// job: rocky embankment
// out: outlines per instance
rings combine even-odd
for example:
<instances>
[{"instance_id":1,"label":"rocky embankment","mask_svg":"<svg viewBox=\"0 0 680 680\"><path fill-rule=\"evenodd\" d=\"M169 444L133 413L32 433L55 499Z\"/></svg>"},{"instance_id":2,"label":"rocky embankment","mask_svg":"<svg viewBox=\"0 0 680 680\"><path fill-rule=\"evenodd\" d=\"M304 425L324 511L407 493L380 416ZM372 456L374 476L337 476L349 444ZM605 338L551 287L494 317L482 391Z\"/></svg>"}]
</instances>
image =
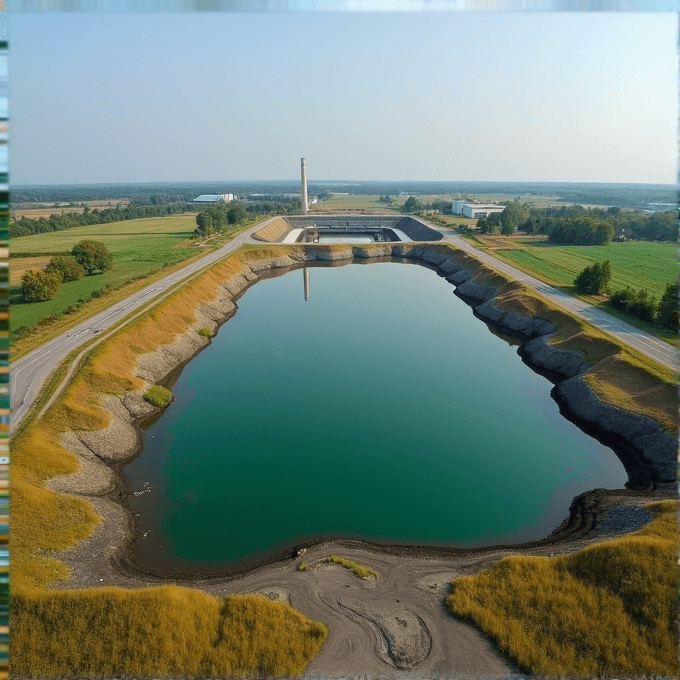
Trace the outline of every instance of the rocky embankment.
<instances>
[{"instance_id":1,"label":"rocky embankment","mask_svg":"<svg viewBox=\"0 0 680 680\"><path fill-rule=\"evenodd\" d=\"M409 244L380 244L357 247L290 246L283 255L262 257L256 250L242 254L243 266L220 286L217 298L198 307L193 325L177 335L174 341L137 358L136 374L148 384L138 391L100 397L112 418L106 430L68 433L63 442L84 461L78 474L53 478L48 484L54 489L87 496L103 520L89 538L58 555L72 573L64 588L89 588L103 585L136 588L167 582L168 577L139 567L131 552L131 541L139 531L134 515L122 504L128 491L119 480L120 466L140 449L139 420L158 411L141 398L148 385L165 381L211 341L197 332L204 327L213 331L237 312L236 301L248 287L263 278L282 273L309 261L348 262L355 258L405 257L432 265L456 287L456 293L474 307L476 316L523 341L519 351L530 365L550 373L555 382L554 395L569 416L602 437L616 431L631 480L648 488L653 481L660 490L595 490L574 498L568 519L550 536L531 544L461 550L453 547L370 544L364 541L319 539L287 555L275 556L240 573L230 572L218 575L187 574L181 577L183 584L222 596L232 592L252 592L283 600L332 628L325 646L306 671L311 676L346 676L353 673L379 675L416 669L422 674L477 673L507 677L516 671L491 642L469 624L449 615L443 604L453 578L485 569L504 556L518 553L548 556L571 552L593 542L637 528L650 518L640 505L672 493L662 489L675 463L674 441L655 422L602 403L581 378L587 368L580 353L554 349L547 341L556 326L546 320L509 313L494 306L495 288L477 283L455 255L443 255L436 246ZM377 580L365 581L338 565L324 563L328 554L341 554L377 571ZM301 571L297 568L302 559L321 566ZM477 264L469 259L471 272Z\"/></svg>"},{"instance_id":2,"label":"rocky embankment","mask_svg":"<svg viewBox=\"0 0 680 680\"><path fill-rule=\"evenodd\" d=\"M356 258L407 258L437 267L440 274L456 287L456 294L473 307L476 316L507 334L517 337L522 341L518 351L527 364L549 376L555 384L552 393L565 415L586 431L614 448L621 459L629 475L629 486L665 488L675 482L676 443L671 435L653 420L605 403L592 391L582 376L589 369L580 352L553 348L547 340L558 330L550 321L504 311L494 305L495 288L474 282L470 271L434 246L398 243L346 247L290 246L283 255L259 257L257 252L251 251L239 272L223 283L216 299L199 307L192 327L177 335L174 341L138 358L136 372L147 384L143 389L117 397L105 396L100 397L111 416L111 424L104 431L68 433L63 442L84 461L80 473L51 480L50 486L56 490L88 494L109 494L115 485L113 472L101 463L115 464L132 457L141 444L138 421L156 411L142 397L147 386L164 381L211 341L197 332L203 327L213 331L237 312L236 300L248 287L262 278L312 261L349 262ZM470 258L471 271L478 264Z\"/></svg>"},{"instance_id":3,"label":"rocky embankment","mask_svg":"<svg viewBox=\"0 0 680 680\"><path fill-rule=\"evenodd\" d=\"M652 419L634 414L604 402L592 391L582 376L589 368L580 352L563 350L551 346L548 338L558 330L552 322L540 318L523 316L497 308L494 303L496 288L475 283L470 272L434 248L402 243L332 248L313 246L291 249L290 254L250 261L243 273L224 283L224 294L216 301L201 308L195 328L203 326L215 327L219 321L235 313L234 299L265 272L298 266L305 261L349 261L356 258L399 257L421 261L437 267L446 280L456 286L456 294L472 306L476 316L507 334L523 340L518 351L528 365L545 373L556 384L551 394L559 404L564 415L593 435L615 448L628 472L630 486L643 487L653 484L663 486L675 482L676 446L674 438ZM182 335L172 344L139 359L139 375L150 382L159 382L180 363L187 361L207 340L193 332Z\"/></svg>"}]
</instances>

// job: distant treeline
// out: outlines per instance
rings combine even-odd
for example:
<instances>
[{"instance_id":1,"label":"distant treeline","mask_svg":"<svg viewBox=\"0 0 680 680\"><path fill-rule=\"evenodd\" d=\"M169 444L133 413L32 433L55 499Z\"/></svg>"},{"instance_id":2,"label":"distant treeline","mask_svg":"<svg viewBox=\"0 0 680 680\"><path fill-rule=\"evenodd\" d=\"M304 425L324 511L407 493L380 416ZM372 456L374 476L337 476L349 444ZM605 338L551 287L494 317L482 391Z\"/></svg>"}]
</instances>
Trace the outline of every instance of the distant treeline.
<instances>
[{"instance_id":1,"label":"distant treeline","mask_svg":"<svg viewBox=\"0 0 680 680\"><path fill-rule=\"evenodd\" d=\"M233 225L237 225L258 215L269 214L294 213L300 211L302 202L298 199L293 199L286 203L274 202L246 203L239 201L232 201L228 203L220 203L212 205L208 208L199 212L196 217L197 226L194 232L199 236L206 236L216 232L223 232Z\"/></svg>"},{"instance_id":2,"label":"distant treeline","mask_svg":"<svg viewBox=\"0 0 680 680\"><path fill-rule=\"evenodd\" d=\"M678 241L678 221L675 213L670 211L650 214L637 210L625 211L618 207L586 209L581 205L539 208L515 201L507 205L503 213L493 213L477 222L478 229L483 233L491 233L512 234L519 230L529 233L546 234L551 242L568 244L589 245L603 245L616 238Z\"/></svg>"},{"instance_id":3,"label":"distant treeline","mask_svg":"<svg viewBox=\"0 0 680 680\"><path fill-rule=\"evenodd\" d=\"M404 181L396 182L374 181L313 181L309 181L309 193L314 194L329 192L398 196L401 192L416 195L479 195L488 194L557 196L565 202L621 206L640 206L651 203L671 203L676 201L676 192L673 185L569 183L519 182L468 182ZM11 202L37 202L107 200L143 195L183 196L185 201L189 201L201 194L236 193L240 195L264 194L281 202L280 194L300 192L299 180L286 181L216 182L190 182L127 184L12 186Z\"/></svg>"},{"instance_id":4,"label":"distant treeline","mask_svg":"<svg viewBox=\"0 0 680 680\"><path fill-rule=\"evenodd\" d=\"M539 211L538 233L547 233L551 242L584 244L605 242L618 237L664 241L678 241L678 222L675 212L662 212L650 214L639 211L624 211L617 207L612 207L607 209L597 208L585 209L581 206L565 206L558 208L549 208ZM610 233L612 238L601 239Z\"/></svg>"},{"instance_id":5,"label":"distant treeline","mask_svg":"<svg viewBox=\"0 0 680 680\"><path fill-rule=\"evenodd\" d=\"M32 219L24 218L10 222L9 231L12 238L34 234L58 231L80 226L109 223L148 217L156 217L185 212L193 208L183 203L175 203L160 205L142 205L132 204L99 210L86 208L83 213L69 213L62 215L53 215L48 218Z\"/></svg>"}]
</instances>

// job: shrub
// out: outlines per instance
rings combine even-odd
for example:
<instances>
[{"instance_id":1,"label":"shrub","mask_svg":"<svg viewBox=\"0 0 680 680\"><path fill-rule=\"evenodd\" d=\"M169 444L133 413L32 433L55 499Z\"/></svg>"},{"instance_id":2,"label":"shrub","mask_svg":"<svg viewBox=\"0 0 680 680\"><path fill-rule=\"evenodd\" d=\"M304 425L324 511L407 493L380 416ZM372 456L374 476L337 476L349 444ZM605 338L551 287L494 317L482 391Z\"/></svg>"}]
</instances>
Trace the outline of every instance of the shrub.
<instances>
[{"instance_id":1,"label":"shrub","mask_svg":"<svg viewBox=\"0 0 680 680\"><path fill-rule=\"evenodd\" d=\"M630 304L635 298L636 294L634 290L628 286L623 290L619 290L612 293L609 298L608 304L614 308L621 311L627 311Z\"/></svg>"},{"instance_id":2,"label":"shrub","mask_svg":"<svg viewBox=\"0 0 680 680\"><path fill-rule=\"evenodd\" d=\"M378 575L376 571L368 567L365 567L351 560L334 555L331 555L324 559L327 562L334 563L351 570L358 576L362 578L377 579Z\"/></svg>"},{"instance_id":3,"label":"shrub","mask_svg":"<svg viewBox=\"0 0 680 680\"><path fill-rule=\"evenodd\" d=\"M47 271L59 273L63 282L78 280L84 277L85 271L82 265L72 256L63 256L59 255L52 258L44 270Z\"/></svg>"},{"instance_id":4,"label":"shrub","mask_svg":"<svg viewBox=\"0 0 680 680\"><path fill-rule=\"evenodd\" d=\"M202 327L198 332L199 335L205 337L212 337L213 333L207 328L206 327Z\"/></svg>"},{"instance_id":5,"label":"shrub","mask_svg":"<svg viewBox=\"0 0 680 680\"><path fill-rule=\"evenodd\" d=\"M172 399L172 393L165 388L159 385L154 385L146 391L143 397L146 401L157 407L162 408L168 405Z\"/></svg>"},{"instance_id":6,"label":"shrub","mask_svg":"<svg viewBox=\"0 0 680 680\"><path fill-rule=\"evenodd\" d=\"M657 304L655 298L649 296L647 289L641 289L637 294L635 299L628 305L628 312L637 318L652 323L656 317Z\"/></svg>"},{"instance_id":7,"label":"shrub","mask_svg":"<svg viewBox=\"0 0 680 680\"><path fill-rule=\"evenodd\" d=\"M308 567L307 563L303 561L298 565L297 569L300 571L307 571Z\"/></svg>"},{"instance_id":8,"label":"shrub","mask_svg":"<svg viewBox=\"0 0 680 680\"><path fill-rule=\"evenodd\" d=\"M113 263L111 255L105 245L101 242L89 240L84 240L75 245L71 252L74 257L82 266L87 273L91 274L95 271L105 271L111 269Z\"/></svg>"},{"instance_id":9,"label":"shrub","mask_svg":"<svg viewBox=\"0 0 680 680\"><path fill-rule=\"evenodd\" d=\"M596 294L605 289L611 278L611 266L609 260L595 262L595 263L584 268L578 275L574 281L577 292L584 294Z\"/></svg>"},{"instance_id":10,"label":"shrub","mask_svg":"<svg viewBox=\"0 0 680 680\"><path fill-rule=\"evenodd\" d=\"M55 272L39 271L28 270L23 274L21 282L24 299L28 302L44 301L54 299L58 294L62 283L61 275Z\"/></svg>"}]
</instances>

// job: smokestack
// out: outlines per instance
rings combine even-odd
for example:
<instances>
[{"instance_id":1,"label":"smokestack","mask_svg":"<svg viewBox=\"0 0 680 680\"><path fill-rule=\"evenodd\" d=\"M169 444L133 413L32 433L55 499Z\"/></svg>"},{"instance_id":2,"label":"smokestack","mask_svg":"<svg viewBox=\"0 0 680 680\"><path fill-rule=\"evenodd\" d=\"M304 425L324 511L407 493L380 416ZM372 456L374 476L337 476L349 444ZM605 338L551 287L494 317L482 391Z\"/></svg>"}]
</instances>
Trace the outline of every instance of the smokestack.
<instances>
[{"instance_id":1,"label":"smokestack","mask_svg":"<svg viewBox=\"0 0 680 680\"><path fill-rule=\"evenodd\" d=\"M309 271L308 267L303 267L304 289L304 297L305 301L309 301Z\"/></svg>"},{"instance_id":2,"label":"smokestack","mask_svg":"<svg viewBox=\"0 0 680 680\"><path fill-rule=\"evenodd\" d=\"M308 213L308 199L307 186L306 163L305 158L301 158L301 192L302 214L305 215Z\"/></svg>"}]
</instances>

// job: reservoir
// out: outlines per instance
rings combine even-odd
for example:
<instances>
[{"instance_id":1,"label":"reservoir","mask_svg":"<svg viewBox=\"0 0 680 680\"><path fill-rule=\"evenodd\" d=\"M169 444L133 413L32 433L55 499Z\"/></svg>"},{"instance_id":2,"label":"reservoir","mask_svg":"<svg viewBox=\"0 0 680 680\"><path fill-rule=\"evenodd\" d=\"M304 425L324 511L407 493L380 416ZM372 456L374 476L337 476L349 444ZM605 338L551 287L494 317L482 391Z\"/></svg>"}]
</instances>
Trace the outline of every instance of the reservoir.
<instances>
[{"instance_id":1,"label":"reservoir","mask_svg":"<svg viewBox=\"0 0 680 680\"><path fill-rule=\"evenodd\" d=\"M130 486L129 504L140 517L134 551L137 563L169 572L211 571L266 556L318 537L347 537L397 543L470 546L527 541L547 536L566 518L573 496L594 488L621 488L628 478L615 454L562 417L550 395L551 383L524 365L510 341L491 331L453 291L454 287L426 266L393 262L308 267L309 297L306 301L302 268L258 282L239 299L237 314L220 328L212 343L187 364L172 388L175 400L145 433L143 452L123 469Z\"/></svg>"}]
</instances>

